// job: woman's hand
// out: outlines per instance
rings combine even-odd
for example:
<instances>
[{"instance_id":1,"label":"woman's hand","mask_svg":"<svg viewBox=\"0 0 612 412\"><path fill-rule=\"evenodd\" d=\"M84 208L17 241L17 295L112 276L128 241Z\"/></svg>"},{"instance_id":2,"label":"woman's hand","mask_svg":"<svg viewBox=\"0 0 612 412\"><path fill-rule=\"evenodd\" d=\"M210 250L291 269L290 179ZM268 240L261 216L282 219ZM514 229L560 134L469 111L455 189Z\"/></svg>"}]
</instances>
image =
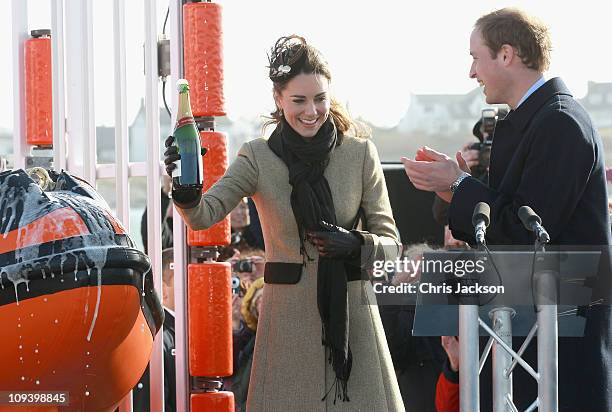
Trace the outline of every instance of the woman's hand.
<instances>
[{"instance_id":1,"label":"woman's hand","mask_svg":"<svg viewBox=\"0 0 612 412\"><path fill-rule=\"evenodd\" d=\"M177 166L173 163L181 159L181 157L178 151L178 147L174 145L173 146L174 138L171 134L165 141L165 147L167 148L164 154L164 161L167 174L172 178L172 173Z\"/></svg>"},{"instance_id":2,"label":"woman's hand","mask_svg":"<svg viewBox=\"0 0 612 412\"><path fill-rule=\"evenodd\" d=\"M362 244L362 240L360 236L343 228L325 222L321 222L321 226L327 231L311 231L307 232L307 237L314 246L318 249L320 256L334 258L353 258L358 256Z\"/></svg>"},{"instance_id":3,"label":"woman's hand","mask_svg":"<svg viewBox=\"0 0 612 412\"><path fill-rule=\"evenodd\" d=\"M172 178L172 172L177 168L175 162L181 159L177 146L173 144L175 139L173 135L169 135L166 139L164 144L167 149L164 153L164 161L167 174ZM207 152L207 148L201 147L201 155L204 156Z\"/></svg>"}]
</instances>

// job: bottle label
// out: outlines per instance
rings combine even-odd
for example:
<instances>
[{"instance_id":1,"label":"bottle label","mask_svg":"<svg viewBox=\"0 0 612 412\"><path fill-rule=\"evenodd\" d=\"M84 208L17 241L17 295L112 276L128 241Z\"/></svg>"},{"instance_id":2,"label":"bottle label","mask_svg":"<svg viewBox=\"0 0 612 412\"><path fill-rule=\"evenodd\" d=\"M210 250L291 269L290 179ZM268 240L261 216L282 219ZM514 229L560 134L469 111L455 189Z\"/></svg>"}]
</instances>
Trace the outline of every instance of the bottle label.
<instances>
[{"instance_id":1,"label":"bottle label","mask_svg":"<svg viewBox=\"0 0 612 412\"><path fill-rule=\"evenodd\" d=\"M181 177L181 163L180 159L174 162L173 162L176 166L176 167L172 172L172 178L177 178Z\"/></svg>"},{"instance_id":2,"label":"bottle label","mask_svg":"<svg viewBox=\"0 0 612 412\"><path fill-rule=\"evenodd\" d=\"M196 124L192 116L185 116L177 121L174 132L175 144L182 159L173 162L177 167L173 170L172 177L177 179L177 184L184 185L188 185L201 184L203 175L201 153L199 135ZM182 166L185 165L185 173L183 173Z\"/></svg>"}]
</instances>

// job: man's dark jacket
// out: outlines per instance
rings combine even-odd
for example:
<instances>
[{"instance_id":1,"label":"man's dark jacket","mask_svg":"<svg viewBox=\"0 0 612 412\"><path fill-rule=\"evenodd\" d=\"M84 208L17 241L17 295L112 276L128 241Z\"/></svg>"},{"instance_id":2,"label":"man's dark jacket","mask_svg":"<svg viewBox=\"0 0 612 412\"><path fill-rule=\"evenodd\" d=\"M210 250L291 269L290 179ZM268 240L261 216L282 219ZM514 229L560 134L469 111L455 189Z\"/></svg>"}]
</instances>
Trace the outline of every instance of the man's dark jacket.
<instances>
[{"instance_id":1,"label":"man's dark jacket","mask_svg":"<svg viewBox=\"0 0 612 412\"><path fill-rule=\"evenodd\" d=\"M475 205L482 200L491 206L491 222L487 232L487 242L492 245L533 245L534 235L523 227L517 215L518 208L528 204L542 219L542 223L548 231L553 245L601 245L606 252L611 239L604 161L604 152L601 140L587 112L572 96L560 78L553 78L538 89L496 126L491 155L488 187L472 177L465 179L454 194L449 211L449 224L455 238L474 243L471 218ZM559 406L561 411L610 411L610 387L612 336L610 332L610 305L602 305L587 314L587 326L584 338L561 338L559 344ZM514 375L514 400L520 410L528 407L537 395L535 381L518 367ZM607 252L601 260L597 292L608 301L610 294L608 256ZM484 411L490 408L490 402L482 405ZM535 349L527 357L535 360ZM483 397L491 396L483 392Z\"/></svg>"}]
</instances>

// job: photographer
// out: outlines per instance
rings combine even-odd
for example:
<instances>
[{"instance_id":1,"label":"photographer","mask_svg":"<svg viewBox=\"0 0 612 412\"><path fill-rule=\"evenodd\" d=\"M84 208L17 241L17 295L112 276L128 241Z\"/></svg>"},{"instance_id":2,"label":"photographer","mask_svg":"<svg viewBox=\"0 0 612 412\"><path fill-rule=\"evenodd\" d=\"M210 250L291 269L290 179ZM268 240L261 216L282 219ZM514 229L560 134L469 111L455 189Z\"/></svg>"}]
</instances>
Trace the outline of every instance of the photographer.
<instances>
[{"instance_id":1,"label":"photographer","mask_svg":"<svg viewBox=\"0 0 612 412\"><path fill-rule=\"evenodd\" d=\"M521 206L528 205L541 217L553 245L586 245L603 251L599 276L593 299L602 298L606 303L589 309L586 313L587 323L584 338L559 338L559 364L558 387L560 411L592 410L599 411L610 410L612 377L609 367L611 363L609 257L607 250L611 237L602 142L587 112L573 97L560 78L545 80L543 74L549 67L551 45L548 28L532 16L515 9L501 9L479 18L470 38L470 52L474 59L469 75L483 85L487 104L508 104L512 109L506 118L497 122L487 185L470 176L468 166L459 152L454 159L426 147L418 150L415 160L402 158L409 178L418 189L435 192L450 203L449 224L454 236L459 239L474 243L471 217L476 204L481 201L490 204L491 220L487 233L487 243L494 245L533 245L533 235L520 222L516 212ZM517 370L514 374L515 404L519 410L527 408L538 394L525 371ZM535 358L534 347L529 347L525 353L526 361L533 362ZM491 396L487 391L481 391L483 397Z\"/></svg>"},{"instance_id":2,"label":"photographer","mask_svg":"<svg viewBox=\"0 0 612 412\"><path fill-rule=\"evenodd\" d=\"M504 118L508 114L508 109L495 107L483 109L481 118L476 122L472 130L473 136L477 138L479 142L468 141L461 149L461 155L465 161L470 170L470 174L485 184L488 184L488 173L493 135L497 121ZM444 247L464 247L466 243L453 237L448 225L448 215L449 203L436 196L433 203L432 210L434 218L439 224L443 225L445 230L444 239Z\"/></svg>"},{"instance_id":3,"label":"photographer","mask_svg":"<svg viewBox=\"0 0 612 412\"><path fill-rule=\"evenodd\" d=\"M234 372L241 366L238 363L239 357L239 353L254 335L253 331L248 328L242 315L241 310L243 303L243 298L253 283L263 276L264 272L265 264L264 252L258 249L245 250L242 254L238 253L229 260L232 266L232 310L234 365Z\"/></svg>"}]
</instances>

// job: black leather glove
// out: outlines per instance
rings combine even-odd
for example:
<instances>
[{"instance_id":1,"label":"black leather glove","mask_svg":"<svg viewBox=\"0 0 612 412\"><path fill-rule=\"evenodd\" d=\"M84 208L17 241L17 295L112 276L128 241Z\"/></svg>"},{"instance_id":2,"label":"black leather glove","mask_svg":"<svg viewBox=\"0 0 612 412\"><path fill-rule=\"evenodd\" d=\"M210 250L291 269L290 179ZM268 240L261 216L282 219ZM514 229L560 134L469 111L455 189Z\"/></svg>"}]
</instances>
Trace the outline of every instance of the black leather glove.
<instances>
[{"instance_id":1,"label":"black leather glove","mask_svg":"<svg viewBox=\"0 0 612 412\"><path fill-rule=\"evenodd\" d=\"M321 226L325 231L311 231L307 232L307 237L318 249L320 256L334 258L347 258L351 259L359 256L361 247L363 243L362 237L356 233L348 231L341 227L322 221Z\"/></svg>"},{"instance_id":2,"label":"black leather glove","mask_svg":"<svg viewBox=\"0 0 612 412\"><path fill-rule=\"evenodd\" d=\"M165 147L167 148L164 154L164 161L167 174L172 178L172 172L177 167L174 162L181 159L181 157L178 151L178 147L174 143L174 136L170 134L165 141ZM206 155L207 149L202 146L201 151L202 156Z\"/></svg>"},{"instance_id":3,"label":"black leather glove","mask_svg":"<svg viewBox=\"0 0 612 412\"><path fill-rule=\"evenodd\" d=\"M173 184L172 193L173 202L179 207L184 208L190 208L196 206L199 202L201 194L201 188L188 188L174 187ZM175 161L180 160L181 156L178 152L178 147L174 145L174 136L170 135L165 141L166 150L164 153L164 162L166 166L166 171L169 176L172 177L172 172L177 167L174 163ZM206 154L207 150L203 146L201 150L202 156Z\"/></svg>"}]
</instances>

